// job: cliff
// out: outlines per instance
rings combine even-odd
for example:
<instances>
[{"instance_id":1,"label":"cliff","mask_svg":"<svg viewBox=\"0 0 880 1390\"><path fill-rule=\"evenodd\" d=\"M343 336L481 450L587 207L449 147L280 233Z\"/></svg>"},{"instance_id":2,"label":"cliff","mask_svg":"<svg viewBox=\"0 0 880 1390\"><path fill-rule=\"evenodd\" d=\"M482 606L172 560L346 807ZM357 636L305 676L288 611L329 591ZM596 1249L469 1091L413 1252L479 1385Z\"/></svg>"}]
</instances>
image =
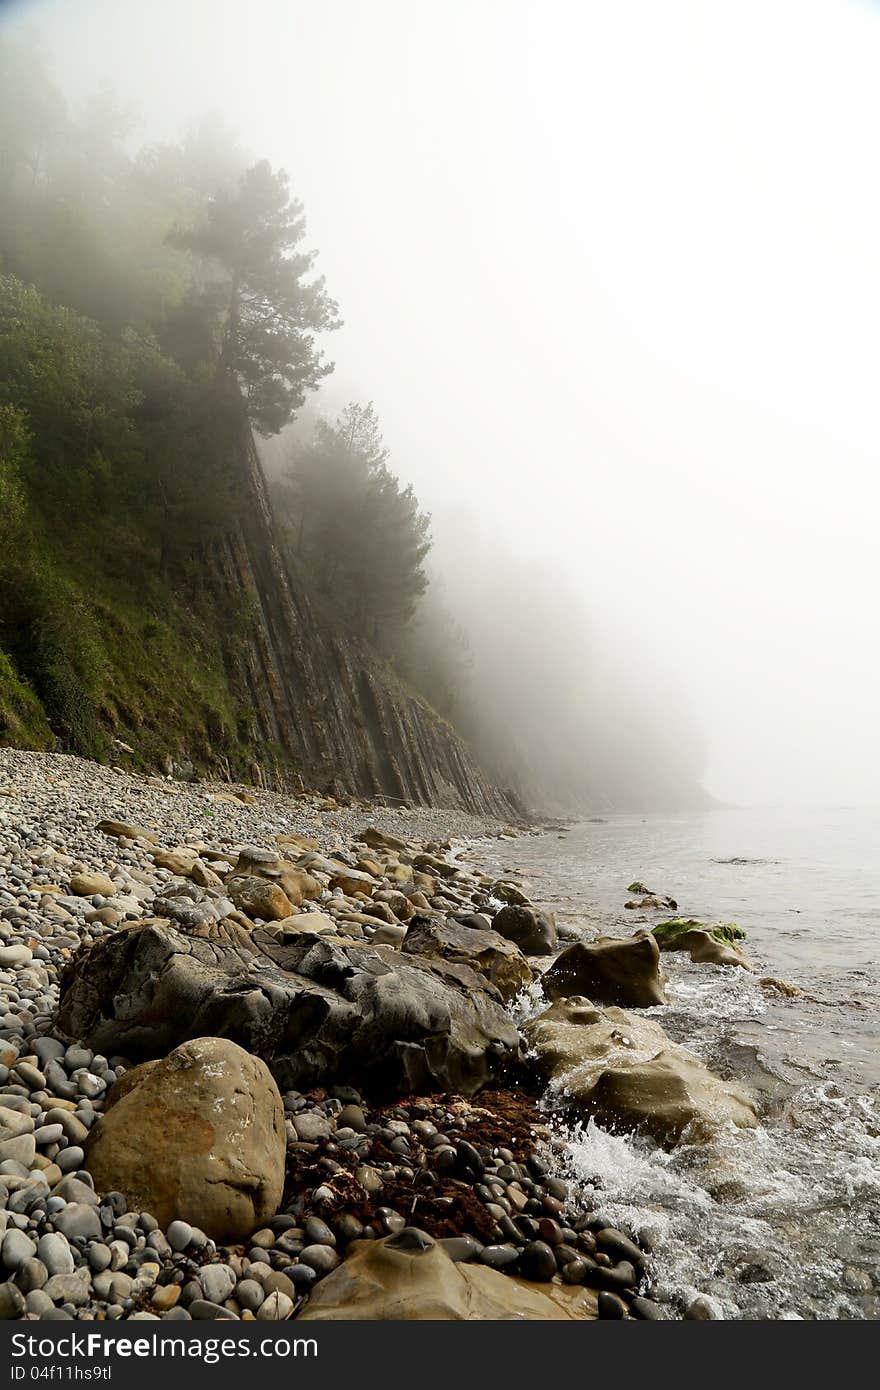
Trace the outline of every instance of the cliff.
<instances>
[{"instance_id":1,"label":"cliff","mask_svg":"<svg viewBox=\"0 0 880 1390\"><path fill-rule=\"evenodd\" d=\"M252 772L254 779L284 785L297 778L322 789L416 803L455 807L506 817L516 811L511 799L489 783L455 730L414 693L406 688L364 643L325 628L286 570L279 549L261 466L252 442L248 452L246 477L248 501L236 530L210 546L209 575L220 603L235 604L244 593L249 599L246 627L227 648L226 657L239 681L244 683L251 722L247 742L257 751Z\"/></svg>"},{"instance_id":2,"label":"cliff","mask_svg":"<svg viewBox=\"0 0 880 1390\"><path fill-rule=\"evenodd\" d=\"M0 614L0 744L71 751L147 771L166 769L251 781L281 790L302 788L468 810L508 818L518 810L513 799L492 786L455 730L404 684L367 644L330 629L286 570L279 550L263 475L250 435L239 460L240 518L221 535L192 547L187 574L165 575L139 534L96 512L85 526L33 525L28 553L42 575L55 576L34 606L31 581L17 579Z\"/></svg>"}]
</instances>

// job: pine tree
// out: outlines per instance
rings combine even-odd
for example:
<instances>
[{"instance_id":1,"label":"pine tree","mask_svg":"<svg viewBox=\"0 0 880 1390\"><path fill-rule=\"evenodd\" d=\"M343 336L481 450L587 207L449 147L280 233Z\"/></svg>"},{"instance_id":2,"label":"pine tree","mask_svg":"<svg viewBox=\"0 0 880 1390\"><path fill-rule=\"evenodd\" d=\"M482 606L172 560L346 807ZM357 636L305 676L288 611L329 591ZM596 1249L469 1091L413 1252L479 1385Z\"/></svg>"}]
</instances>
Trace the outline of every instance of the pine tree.
<instances>
[{"instance_id":1,"label":"pine tree","mask_svg":"<svg viewBox=\"0 0 880 1390\"><path fill-rule=\"evenodd\" d=\"M193 229L173 234L173 242L212 263L219 273L204 293L217 302L220 311L217 374L219 382L235 381L243 393L252 425L263 435L275 434L288 422L307 396L333 369L315 345L314 334L339 327L336 304L326 294L323 277L308 279L315 258L314 253L297 250L306 232L302 203L290 197L288 177L283 171L273 172L264 160L245 171L233 193L222 189L212 198L202 219Z\"/></svg>"}]
</instances>

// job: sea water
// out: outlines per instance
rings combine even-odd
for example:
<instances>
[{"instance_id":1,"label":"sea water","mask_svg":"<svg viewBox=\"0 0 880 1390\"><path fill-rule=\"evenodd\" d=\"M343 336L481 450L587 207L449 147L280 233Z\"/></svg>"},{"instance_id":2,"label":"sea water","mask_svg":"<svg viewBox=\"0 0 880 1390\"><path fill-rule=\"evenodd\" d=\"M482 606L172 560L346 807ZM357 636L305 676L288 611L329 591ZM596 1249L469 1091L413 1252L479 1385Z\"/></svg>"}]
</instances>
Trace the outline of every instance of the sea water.
<instances>
[{"instance_id":1,"label":"sea water","mask_svg":"<svg viewBox=\"0 0 880 1390\"><path fill-rule=\"evenodd\" d=\"M576 1186L609 1222L650 1239L655 1294L681 1309L701 1293L720 1318L880 1318L880 811L837 807L821 811L718 810L692 815L615 816L483 848L485 867L524 878L532 900L555 911L558 921L594 934L626 935L673 914L627 911L627 886L634 878L678 901L677 914L706 921L735 921L745 928L752 971L692 964L685 953L665 953L669 1005L644 1011L718 1073L742 1082L757 1097L763 1114L760 1130L723 1132L713 1144L681 1145L668 1153L646 1140L610 1132L591 1122L567 1128L567 1160ZM804 995L789 998L760 982L769 976L800 988ZM539 994L525 1006L535 1012L544 1006Z\"/></svg>"}]
</instances>

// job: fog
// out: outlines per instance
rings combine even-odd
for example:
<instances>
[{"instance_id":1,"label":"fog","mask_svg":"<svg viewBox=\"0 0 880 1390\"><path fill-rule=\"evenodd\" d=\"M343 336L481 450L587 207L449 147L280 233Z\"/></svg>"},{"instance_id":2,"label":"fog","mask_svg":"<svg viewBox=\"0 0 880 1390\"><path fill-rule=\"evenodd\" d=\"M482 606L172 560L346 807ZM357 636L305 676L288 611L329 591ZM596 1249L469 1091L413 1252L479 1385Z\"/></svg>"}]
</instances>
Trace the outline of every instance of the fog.
<instances>
[{"instance_id":1,"label":"fog","mask_svg":"<svg viewBox=\"0 0 880 1390\"><path fill-rule=\"evenodd\" d=\"M601 709L601 759L636 761L647 720L663 783L670 760L725 802L812 803L878 801L880 658L875 622L879 420L875 403L876 337L880 320L880 194L874 168L880 122L880 7L841 0L618 1L360 0L186 0L29 0L0 10L9 29L36 29L72 102L111 82L138 115L137 141L175 138L199 114L218 110L250 152L285 168L307 211L310 244L346 324L326 345L337 371L320 394L328 412L352 398L374 401L395 469L435 517L433 565L454 605L468 614L483 724L526 744L526 760L560 756L552 731L583 726L582 707ZM516 723L524 689L543 689L534 726ZM517 643L504 634L538 631L554 641Z\"/></svg>"}]
</instances>

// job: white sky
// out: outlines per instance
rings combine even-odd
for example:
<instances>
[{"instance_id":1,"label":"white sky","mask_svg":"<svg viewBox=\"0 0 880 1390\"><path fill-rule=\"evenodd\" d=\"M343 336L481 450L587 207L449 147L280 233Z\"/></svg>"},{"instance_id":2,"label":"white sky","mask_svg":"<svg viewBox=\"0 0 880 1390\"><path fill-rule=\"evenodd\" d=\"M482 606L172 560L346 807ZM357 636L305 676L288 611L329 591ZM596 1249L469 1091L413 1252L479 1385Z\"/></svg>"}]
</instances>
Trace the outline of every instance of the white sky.
<instances>
[{"instance_id":1,"label":"white sky","mask_svg":"<svg viewBox=\"0 0 880 1390\"><path fill-rule=\"evenodd\" d=\"M308 212L310 238L347 324L329 343L341 394L374 399L398 470L432 509L463 500L518 548L548 558L590 595L595 621L631 649L640 679L675 670L709 742L709 789L734 801L880 801L880 659L876 620L879 422L876 384L880 327L880 7L858 0L266 0L31 0L5 11L40 30L54 50L58 75L75 95L109 77L143 114L143 139L177 135L188 116L219 108L255 153L287 168Z\"/></svg>"}]
</instances>

